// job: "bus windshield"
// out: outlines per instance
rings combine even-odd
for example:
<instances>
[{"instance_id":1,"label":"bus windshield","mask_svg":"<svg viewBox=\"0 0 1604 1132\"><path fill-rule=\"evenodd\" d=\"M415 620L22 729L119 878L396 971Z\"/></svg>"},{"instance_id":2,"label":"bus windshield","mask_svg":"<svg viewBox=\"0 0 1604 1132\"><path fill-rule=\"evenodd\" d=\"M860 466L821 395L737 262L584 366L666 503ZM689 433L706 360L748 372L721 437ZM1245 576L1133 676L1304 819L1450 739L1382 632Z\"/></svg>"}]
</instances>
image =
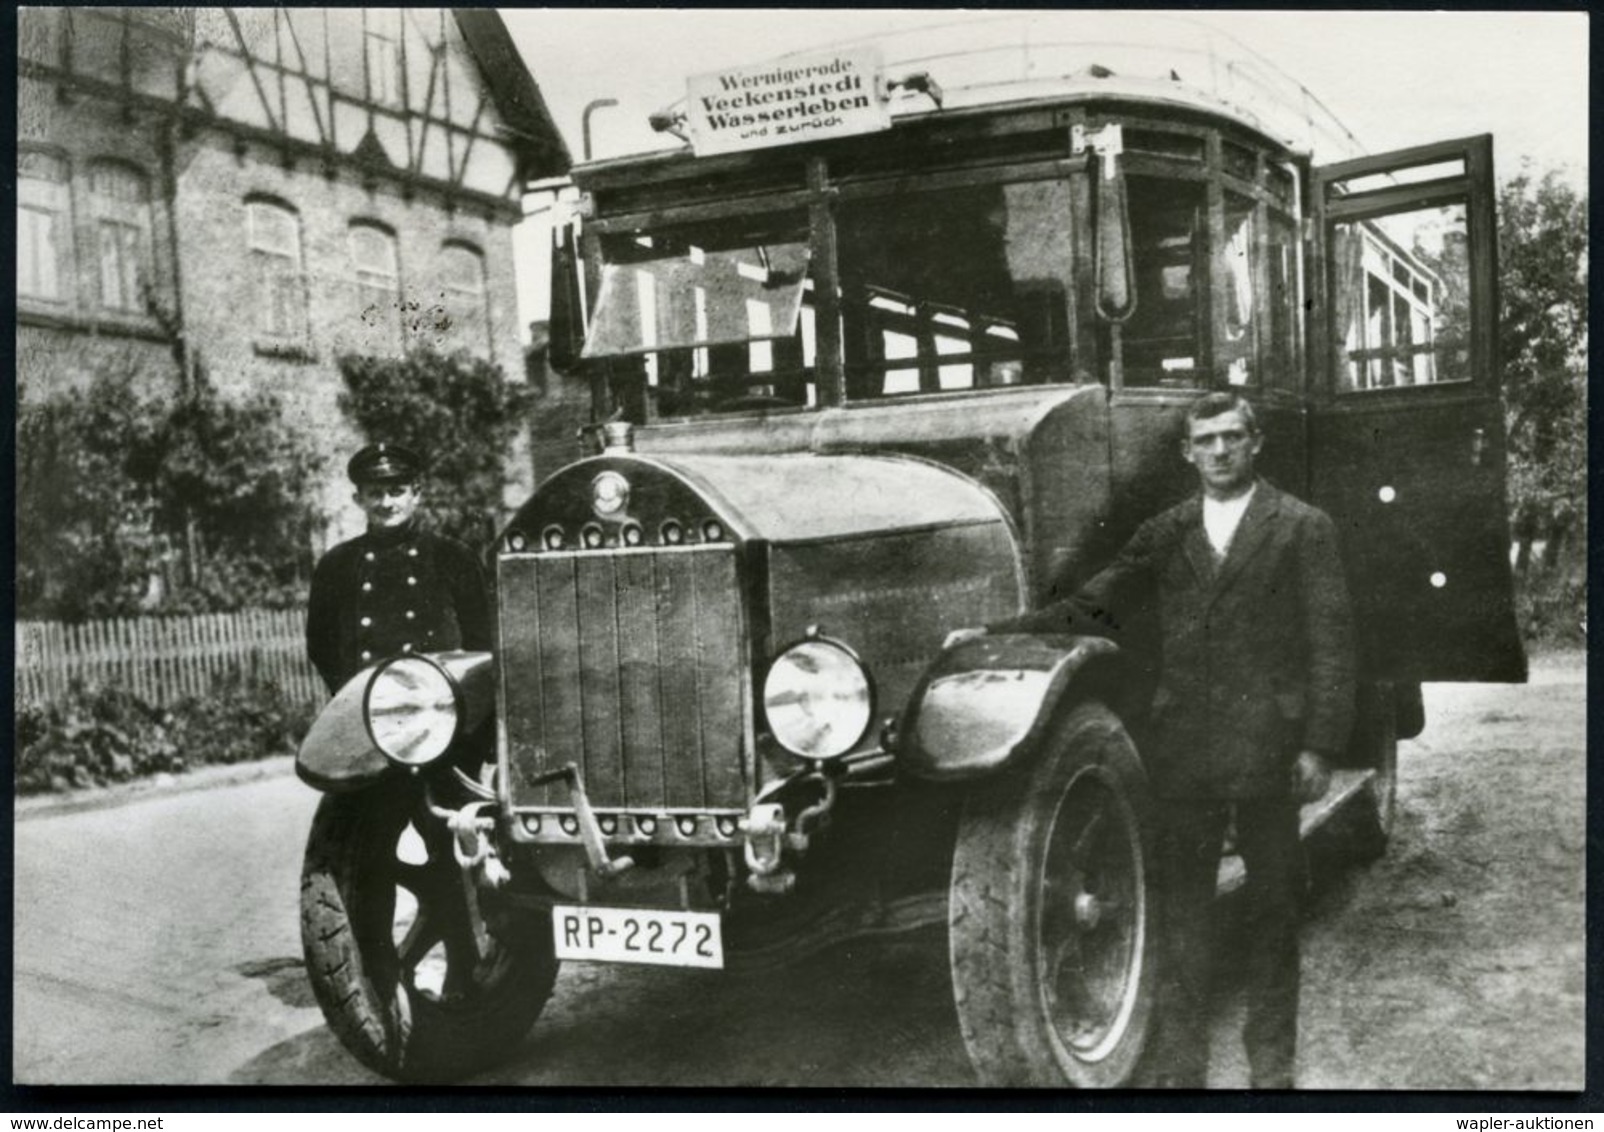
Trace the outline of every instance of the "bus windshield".
<instances>
[{"instance_id":1,"label":"bus windshield","mask_svg":"<svg viewBox=\"0 0 1604 1132\"><path fill-rule=\"evenodd\" d=\"M761 243L737 240L736 246L717 246L724 242L711 232L695 243L682 235L638 236L618 259L604 266L595 333L585 352L593 356L616 356L787 337L795 332L808 259L808 246L798 242Z\"/></svg>"},{"instance_id":2,"label":"bus windshield","mask_svg":"<svg viewBox=\"0 0 1604 1132\"><path fill-rule=\"evenodd\" d=\"M859 399L1069 380L1069 300L1074 262L1068 185L1064 181L1042 180L901 193L843 203L837 215L848 397Z\"/></svg>"},{"instance_id":3,"label":"bus windshield","mask_svg":"<svg viewBox=\"0 0 1604 1132\"><path fill-rule=\"evenodd\" d=\"M658 412L673 416L760 406L799 406L818 402L813 372L812 311L804 306L811 286L806 224L803 219L759 216L615 237L605 240L601 287L584 353L585 357L639 358L647 388L655 393Z\"/></svg>"},{"instance_id":4,"label":"bus windshield","mask_svg":"<svg viewBox=\"0 0 1604 1132\"><path fill-rule=\"evenodd\" d=\"M1091 159L1067 156L937 175L850 176L825 209L737 212L710 221L605 232L598 238L600 287L585 356L610 359L609 372L647 390L650 416L669 417L949 394L1013 386L1098 382L1129 388L1294 387L1300 380L1298 185L1292 172L1268 153L1193 126L1187 134L1132 127L1114 176ZM1102 301L1094 250L1106 233L1093 230L1100 217L1118 216L1128 250L1117 310ZM819 358L818 296L834 294L839 317L828 358Z\"/></svg>"}]
</instances>

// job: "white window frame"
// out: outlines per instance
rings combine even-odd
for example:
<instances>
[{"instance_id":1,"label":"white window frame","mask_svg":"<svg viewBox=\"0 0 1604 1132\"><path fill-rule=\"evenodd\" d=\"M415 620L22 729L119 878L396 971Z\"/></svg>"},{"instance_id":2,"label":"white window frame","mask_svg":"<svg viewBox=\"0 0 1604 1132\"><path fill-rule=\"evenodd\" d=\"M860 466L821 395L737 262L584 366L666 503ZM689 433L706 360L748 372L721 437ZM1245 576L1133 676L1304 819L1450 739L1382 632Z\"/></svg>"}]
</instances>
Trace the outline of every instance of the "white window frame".
<instances>
[{"instance_id":1,"label":"white window frame","mask_svg":"<svg viewBox=\"0 0 1604 1132\"><path fill-rule=\"evenodd\" d=\"M392 331L396 345L400 346L400 301L401 291L399 245L395 234L382 224L368 220L351 221L348 230L348 246L351 263L357 317L371 325L386 326ZM382 246L387 263L370 262L363 252L362 243L368 238L378 238ZM370 316L369 311L375 308L378 316Z\"/></svg>"},{"instance_id":2,"label":"white window frame","mask_svg":"<svg viewBox=\"0 0 1604 1132\"><path fill-rule=\"evenodd\" d=\"M71 292L71 274L68 270L71 232L69 183L70 171L65 159L53 154L25 151L19 155L18 166L16 287L18 298L61 304L68 302Z\"/></svg>"},{"instance_id":3,"label":"white window frame","mask_svg":"<svg viewBox=\"0 0 1604 1132\"><path fill-rule=\"evenodd\" d=\"M475 246L461 241L451 241L442 246L440 276L448 310L452 318L456 341L476 356L488 359L491 355L491 325L486 260L483 252ZM471 262L474 266L471 286L456 277L451 269L455 263L466 264ZM455 329L477 326L477 333Z\"/></svg>"},{"instance_id":4,"label":"white window frame","mask_svg":"<svg viewBox=\"0 0 1604 1132\"><path fill-rule=\"evenodd\" d=\"M246 222L247 242L254 271L258 309L257 335L276 343L305 343L308 327L307 296L301 248L301 225L299 213L280 201L263 198L249 198L246 202ZM265 221L269 216L289 222L276 232Z\"/></svg>"},{"instance_id":5,"label":"white window frame","mask_svg":"<svg viewBox=\"0 0 1604 1132\"><path fill-rule=\"evenodd\" d=\"M399 47L395 37L370 28L364 31L364 63L367 80L369 100L377 105L394 108L400 106L402 101L401 62Z\"/></svg>"},{"instance_id":6,"label":"white window frame","mask_svg":"<svg viewBox=\"0 0 1604 1132\"><path fill-rule=\"evenodd\" d=\"M99 305L104 309L124 313L139 313L145 310L144 289L150 278L150 244L149 177L144 171L122 161L99 160L90 167L90 196L96 225L95 246Z\"/></svg>"}]
</instances>

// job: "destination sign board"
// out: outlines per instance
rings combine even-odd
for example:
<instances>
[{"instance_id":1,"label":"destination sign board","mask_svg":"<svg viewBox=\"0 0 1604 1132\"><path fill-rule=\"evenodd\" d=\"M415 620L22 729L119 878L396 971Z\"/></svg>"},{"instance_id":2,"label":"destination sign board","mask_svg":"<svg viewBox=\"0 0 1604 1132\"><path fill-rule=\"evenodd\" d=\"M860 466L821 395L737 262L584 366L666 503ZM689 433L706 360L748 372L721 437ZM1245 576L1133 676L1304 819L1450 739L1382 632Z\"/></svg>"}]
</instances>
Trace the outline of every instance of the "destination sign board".
<instances>
[{"instance_id":1,"label":"destination sign board","mask_svg":"<svg viewBox=\"0 0 1604 1132\"><path fill-rule=\"evenodd\" d=\"M685 130L697 155L715 154L874 132L890 127L889 108L876 89L881 57L874 47L852 47L693 76L688 80Z\"/></svg>"}]
</instances>

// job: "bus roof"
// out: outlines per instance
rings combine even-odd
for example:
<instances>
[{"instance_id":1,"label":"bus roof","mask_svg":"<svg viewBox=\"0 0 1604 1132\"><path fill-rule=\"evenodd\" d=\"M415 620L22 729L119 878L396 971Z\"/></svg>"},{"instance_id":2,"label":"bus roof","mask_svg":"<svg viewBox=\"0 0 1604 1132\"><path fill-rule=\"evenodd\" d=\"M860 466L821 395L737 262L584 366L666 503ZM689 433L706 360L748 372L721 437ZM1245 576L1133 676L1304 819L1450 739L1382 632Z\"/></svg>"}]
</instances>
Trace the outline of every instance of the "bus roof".
<instances>
[{"instance_id":1,"label":"bus roof","mask_svg":"<svg viewBox=\"0 0 1604 1132\"><path fill-rule=\"evenodd\" d=\"M1085 97L1131 99L1190 107L1232 118L1296 152L1330 162L1362 155L1358 141L1325 104L1271 60L1230 35L1194 18L1135 11L1036 11L917 26L788 52L769 61L776 63L817 52L866 45L878 47L888 80L926 72L939 86L942 111L1044 100ZM889 105L893 117L924 115L936 109L929 95L898 89Z\"/></svg>"}]
</instances>

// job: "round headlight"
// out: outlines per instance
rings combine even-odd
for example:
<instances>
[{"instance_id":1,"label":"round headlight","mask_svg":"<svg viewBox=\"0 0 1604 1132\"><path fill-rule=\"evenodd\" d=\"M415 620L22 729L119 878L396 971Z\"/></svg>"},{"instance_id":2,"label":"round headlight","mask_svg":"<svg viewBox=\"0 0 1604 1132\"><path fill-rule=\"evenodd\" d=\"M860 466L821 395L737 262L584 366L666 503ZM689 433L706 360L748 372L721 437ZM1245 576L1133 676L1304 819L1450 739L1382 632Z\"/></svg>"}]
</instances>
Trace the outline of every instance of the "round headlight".
<instances>
[{"instance_id":1,"label":"round headlight","mask_svg":"<svg viewBox=\"0 0 1604 1132\"><path fill-rule=\"evenodd\" d=\"M763 696L766 718L774 738L789 751L807 758L826 759L848 753L866 733L873 716L873 693L867 674L855 655L843 645L823 638L805 641L790 648L774 661L765 680Z\"/></svg>"},{"instance_id":2,"label":"round headlight","mask_svg":"<svg viewBox=\"0 0 1604 1132\"><path fill-rule=\"evenodd\" d=\"M630 490L630 485L623 475L612 471L605 471L595 477L592 483L592 495L593 509L598 516L606 518L619 515L627 506Z\"/></svg>"},{"instance_id":3,"label":"round headlight","mask_svg":"<svg viewBox=\"0 0 1604 1132\"><path fill-rule=\"evenodd\" d=\"M455 736L460 716L457 690L445 671L422 656L396 659L380 668L369 683L365 704L365 717L370 737L381 752L393 762L410 767L421 767L444 755Z\"/></svg>"}]
</instances>

